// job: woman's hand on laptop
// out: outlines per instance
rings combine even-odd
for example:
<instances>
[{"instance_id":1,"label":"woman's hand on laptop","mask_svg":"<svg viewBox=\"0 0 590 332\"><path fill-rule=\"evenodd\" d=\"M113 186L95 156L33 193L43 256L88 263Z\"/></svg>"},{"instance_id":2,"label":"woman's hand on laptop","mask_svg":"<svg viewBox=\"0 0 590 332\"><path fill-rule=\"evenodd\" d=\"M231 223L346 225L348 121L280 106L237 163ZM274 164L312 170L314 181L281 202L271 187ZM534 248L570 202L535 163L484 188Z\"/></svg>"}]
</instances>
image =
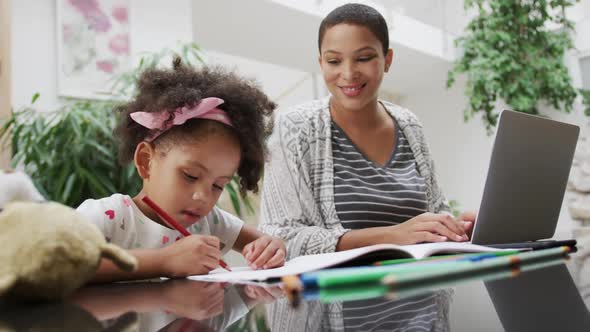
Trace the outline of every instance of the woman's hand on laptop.
<instances>
[{"instance_id":1,"label":"woman's hand on laptop","mask_svg":"<svg viewBox=\"0 0 590 332\"><path fill-rule=\"evenodd\" d=\"M412 244L424 242L438 242L451 241L460 242L467 241L469 238L462 223L451 216L446 214L436 214L427 212L419 215L403 223L390 227L393 232L392 236L398 239L392 243L408 244Z\"/></svg>"},{"instance_id":2,"label":"woman's hand on laptop","mask_svg":"<svg viewBox=\"0 0 590 332\"><path fill-rule=\"evenodd\" d=\"M467 241L469 238L466 233L463 224L453 217L447 214L423 213L400 224L389 226L370 227L368 228L351 230L342 235L337 243L336 250L341 251L381 243L390 243L402 245L407 245L428 242L438 242L451 241L460 242Z\"/></svg>"},{"instance_id":3,"label":"woman's hand on laptop","mask_svg":"<svg viewBox=\"0 0 590 332\"><path fill-rule=\"evenodd\" d=\"M461 213L457 219L461 224L463 228L467 235L471 238L472 232L474 228L475 220L476 222L477 211L463 211L465 212Z\"/></svg>"}]
</instances>

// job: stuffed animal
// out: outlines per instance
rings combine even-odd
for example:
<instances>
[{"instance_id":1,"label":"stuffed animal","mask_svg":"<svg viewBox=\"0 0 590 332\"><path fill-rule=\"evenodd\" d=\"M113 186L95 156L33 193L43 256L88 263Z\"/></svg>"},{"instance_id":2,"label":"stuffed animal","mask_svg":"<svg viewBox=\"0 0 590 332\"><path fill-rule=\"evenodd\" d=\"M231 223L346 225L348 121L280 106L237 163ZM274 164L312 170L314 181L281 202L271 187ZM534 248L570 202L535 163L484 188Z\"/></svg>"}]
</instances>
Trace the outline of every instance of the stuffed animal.
<instances>
[{"instance_id":1,"label":"stuffed animal","mask_svg":"<svg viewBox=\"0 0 590 332\"><path fill-rule=\"evenodd\" d=\"M0 210L8 203L14 201L45 201L45 198L41 195L28 175L20 171L4 170L0 170Z\"/></svg>"},{"instance_id":2,"label":"stuffed animal","mask_svg":"<svg viewBox=\"0 0 590 332\"><path fill-rule=\"evenodd\" d=\"M25 300L51 300L63 298L91 279L97 270L101 257L110 259L121 269L132 272L136 267L136 259L123 249L107 242L98 228L73 209L57 203L14 202L6 205L0 215L0 242L2 246L0 253L0 295L10 299Z\"/></svg>"},{"instance_id":3,"label":"stuffed animal","mask_svg":"<svg viewBox=\"0 0 590 332\"><path fill-rule=\"evenodd\" d=\"M101 332L105 331L116 332L132 332L140 330L139 315L134 312L128 312L116 318L109 319L108 324L104 324L83 308L71 303L63 302L56 302L32 304L0 303L0 331L5 332L44 331L60 331L64 332L73 331Z\"/></svg>"}]
</instances>

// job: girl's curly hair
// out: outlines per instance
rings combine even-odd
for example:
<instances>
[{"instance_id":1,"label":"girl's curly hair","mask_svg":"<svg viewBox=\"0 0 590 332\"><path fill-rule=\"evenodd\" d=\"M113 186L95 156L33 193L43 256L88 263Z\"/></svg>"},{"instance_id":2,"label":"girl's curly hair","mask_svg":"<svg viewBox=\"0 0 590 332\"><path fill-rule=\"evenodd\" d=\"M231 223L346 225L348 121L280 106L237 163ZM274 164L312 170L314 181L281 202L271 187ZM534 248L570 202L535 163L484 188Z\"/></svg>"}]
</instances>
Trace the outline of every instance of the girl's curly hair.
<instances>
[{"instance_id":1,"label":"girl's curly hair","mask_svg":"<svg viewBox=\"0 0 590 332\"><path fill-rule=\"evenodd\" d=\"M277 106L261 91L256 82L241 77L220 67L206 67L199 69L184 65L177 56L173 61L173 69L149 69L142 73L138 82L138 94L134 100L114 108L119 115L118 124L114 132L119 140L119 160L123 165L132 161L137 144L138 144L153 132L130 119L130 114L137 111L152 112L169 111L173 118L175 109L185 106L191 107L208 97L219 97L225 102L217 107L226 111L234 126L233 128L210 120L192 119L181 125L173 127L152 142L156 145L174 143L178 140L195 139L221 129L231 131L241 146L241 160L237 172L240 179L240 190L243 195L248 191L258 192L258 182L262 175L267 150L265 142L272 129L272 122L266 120Z\"/></svg>"}]
</instances>

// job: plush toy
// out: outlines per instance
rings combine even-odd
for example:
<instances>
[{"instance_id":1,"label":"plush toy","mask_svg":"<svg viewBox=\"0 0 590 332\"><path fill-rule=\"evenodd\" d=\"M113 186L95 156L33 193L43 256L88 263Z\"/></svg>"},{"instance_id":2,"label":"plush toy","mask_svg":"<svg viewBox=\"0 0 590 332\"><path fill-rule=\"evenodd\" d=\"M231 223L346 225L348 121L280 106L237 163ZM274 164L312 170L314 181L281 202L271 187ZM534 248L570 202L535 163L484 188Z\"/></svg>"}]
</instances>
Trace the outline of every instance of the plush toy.
<instances>
[{"instance_id":1,"label":"plush toy","mask_svg":"<svg viewBox=\"0 0 590 332\"><path fill-rule=\"evenodd\" d=\"M112 244L106 243L105 238L96 226L87 221L73 209L57 203L12 202L6 205L0 215L0 242L2 246L0 250L0 296L11 299L26 300L50 300L63 298L81 286L92 278L98 267L101 257L110 259L121 269L132 272L136 267L136 259L124 250Z\"/></svg>"},{"instance_id":2,"label":"plush toy","mask_svg":"<svg viewBox=\"0 0 590 332\"><path fill-rule=\"evenodd\" d=\"M14 201L45 201L45 199L37 189L29 176L23 172L10 170L0 170L0 210L8 203Z\"/></svg>"},{"instance_id":3,"label":"plush toy","mask_svg":"<svg viewBox=\"0 0 590 332\"><path fill-rule=\"evenodd\" d=\"M109 319L108 324L104 324L83 308L73 304L65 302L53 302L49 303L28 304L0 303L0 331L5 332L46 331L60 331L65 332L72 331L103 332L101 331L120 332L131 332L140 330L139 315L134 312L128 312L116 318Z\"/></svg>"}]
</instances>

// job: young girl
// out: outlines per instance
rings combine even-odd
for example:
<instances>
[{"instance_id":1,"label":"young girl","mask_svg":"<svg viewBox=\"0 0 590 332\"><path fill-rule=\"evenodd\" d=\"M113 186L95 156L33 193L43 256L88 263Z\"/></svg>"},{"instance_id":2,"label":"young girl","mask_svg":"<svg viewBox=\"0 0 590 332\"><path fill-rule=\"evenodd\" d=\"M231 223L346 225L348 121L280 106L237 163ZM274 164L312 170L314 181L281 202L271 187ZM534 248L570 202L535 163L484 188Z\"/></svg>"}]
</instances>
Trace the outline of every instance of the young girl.
<instances>
[{"instance_id":1,"label":"young girl","mask_svg":"<svg viewBox=\"0 0 590 332\"><path fill-rule=\"evenodd\" d=\"M241 251L252 268L269 268L283 265L286 254L285 246L281 240L265 235L215 206L225 186L237 171L241 192L257 191L266 153L265 140L270 131L263 118L274 110L275 104L251 82L218 68L207 68L196 70L184 65L176 58L173 70L152 69L143 73L138 81L139 93L134 100L118 107L120 120L115 132L120 141L119 158L122 163L133 161L143 181L142 191L133 198L124 194L117 194L98 200L88 199L76 209L100 228L107 240L129 250L139 261L138 271L131 273L122 272L109 262L102 260L94 281L98 282L159 277L180 277L196 274L204 274L217 267L220 257L231 249ZM184 237L177 231L169 227L141 199L146 195L194 235Z\"/></svg>"}]
</instances>

